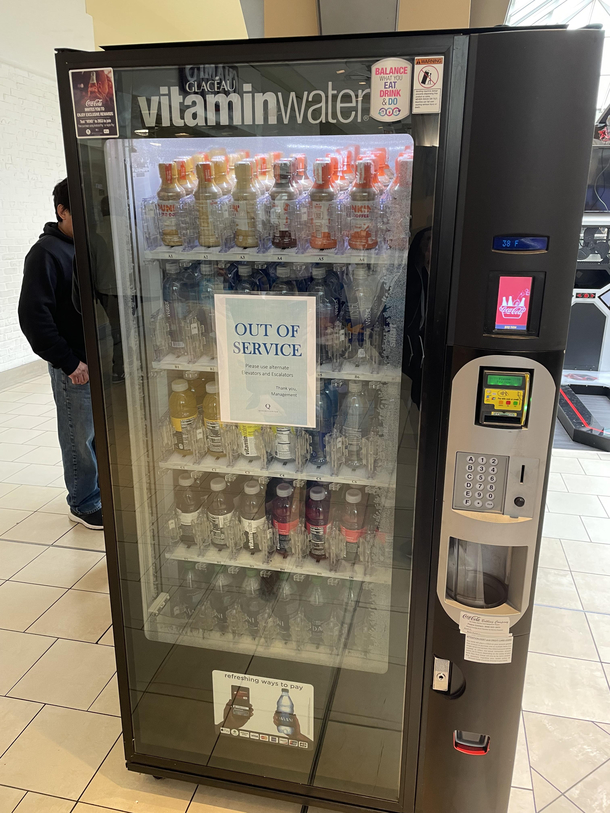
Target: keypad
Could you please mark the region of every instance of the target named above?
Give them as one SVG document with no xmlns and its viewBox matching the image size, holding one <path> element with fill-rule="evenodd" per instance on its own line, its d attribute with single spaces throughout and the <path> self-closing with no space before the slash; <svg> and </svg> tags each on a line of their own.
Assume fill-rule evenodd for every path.
<svg viewBox="0 0 610 813">
<path fill-rule="evenodd" d="M 460 510 L 495 513 L 502 513 L 508 466 L 509 457 L 476 453 L 458 452 L 456 456 L 456 468 L 454 484 L 453 507 Z"/>
</svg>

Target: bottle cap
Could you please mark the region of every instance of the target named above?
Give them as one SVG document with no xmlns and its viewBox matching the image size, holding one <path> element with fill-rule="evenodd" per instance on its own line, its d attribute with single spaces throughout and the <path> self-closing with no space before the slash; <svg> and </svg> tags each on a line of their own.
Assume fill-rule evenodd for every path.
<svg viewBox="0 0 610 813">
<path fill-rule="evenodd" d="M 244 264 L 239 266 L 238 271 L 238 275 L 241 277 L 247 276 L 251 276 L 252 272 L 252 270 L 251 266 L 247 264 Z"/>
<path fill-rule="evenodd" d="M 279 265 L 276 270 L 277 278 L 290 278 L 291 272 L 288 266 L 283 265 Z"/>
<path fill-rule="evenodd" d="M 315 501 L 324 500 L 326 496 L 326 490 L 321 486 L 316 486 L 311 488 L 310 493 L 310 498 Z"/>
<path fill-rule="evenodd" d="M 189 486 L 194 484 L 194 479 L 191 473 L 183 473 L 179 475 L 179 479 L 178 481 L 180 486 Z"/>
<path fill-rule="evenodd" d="M 264 154 L 256 154 L 255 157 L 257 168 L 259 173 L 266 173 L 268 168 L 267 163 L 267 156 Z"/>
<path fill-rule="evenodd" d="M 212 166 L 211 162 L 207 161 L 203 161 L 196 164 L 196 172 L 199 182 L 204 183 L 211 183 L 213 177 Z"/>
<path fill-rule="evenodd" d="M 313 279 L 322 279 L 326 277 L 327 272 L 325 267 L 314 267 L 312 270 L 312 275 Z"/>
<path fill-rule="evenodd" d="M 214 394 L 218 393 L 219 387 L 218 389 L 218 384 L 215 382 L 208 382 L 206 385 L 206 393 L 210 393 Z"/>
<path fill-rule="evenodd" d="M 331 172 L 330 160 L 326 158 L 316 159 L 313 166 L 314 176 L 314 180 L 317 185 L 323 185 L 328 186 Z"/>
<path fill-rule="evenodd" d="M 260 489 L 260 484 L 254 480 L 250 480 L 245 483 L 243 489 L 245 494 L 253 495 L 259 493 Z"/>
<path fill-rule="evenodd" d="M 282 497 L 286 497 L 290 496 L 293 492 L 293 487 L 288 483 L 281 483 L 276 487 L 276 492 L 277 496 Z"/>
<path fill-rule="evenodd" d="M 275 180 L 288 181 L 292 176 L 293 164 L 292 159 L 282 159 L 274 162 L 274 176 Z"/>
<path fill-rule="evenodd" d="M 175 392 L 182 392 L 188 390 L 189 388 L 188 382 L 181 378 L 172 381 L 172 390 Z"/>
<path fill-rule="evenodd" d="M 217 492 L 221 491 L 226 489 L 227 484 L 223 477 L 216 477 L 211 480 L 210 485 L 211 490 Z"/>
<path fill-rule="evenodd" d="M 351 503 L 355 504 L 360 502 L 362 498 L 362 492 L 357 489 L 348 489 L 345 494 L 345 500 L 347 503 Z"/>
<path fill-rule="evenodd" d="M 373 159 L 359 159 L 356 164 L 356 182 L 358 186 L 367 188 L 372 186 L 372 181 L 374 169 Z"/>
<path fill-rule="evenodd" d="M 199 375 L 200 374 L 196 371 L 185 371 L 183 375 L 184 379 L 188 381 L 198 379 Z"/>
<path fill-rule="evenodd" d="M 349 381 L 348 388 L 348 392 L 359 393 L 362 391 L 362 383 L 359 381 Z"/>
<path fill-rule="evenodd" d="M 247 182 L 251 181 L 252 177 L 252 166 L 249 161 L 239 161 L 234 164 L 235 176 L 237 180 L 243 182 Z"/>
</svg>

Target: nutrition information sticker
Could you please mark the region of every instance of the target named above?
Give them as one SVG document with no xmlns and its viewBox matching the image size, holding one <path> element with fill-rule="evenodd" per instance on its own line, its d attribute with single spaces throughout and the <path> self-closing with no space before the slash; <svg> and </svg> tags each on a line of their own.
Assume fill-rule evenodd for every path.
<svg viewBox="0 0 610 813">
<path fill-rule="evenodd" d="M 413 74 L 413 89 L 412 112 L 422 114 L 427 113 L 431 114 L 440 113 L 441 107 L 444 61 L 444 56 L 432 56 L 428 57 L 416 57 Z"/>
<path fill-rule="evenodd" d="M 77 138 L 111 138 L 119 136 L 115 88 L 112 68 L 98 68 L 100 69 L 74 70 L 69 71 Z"/>
</svg>

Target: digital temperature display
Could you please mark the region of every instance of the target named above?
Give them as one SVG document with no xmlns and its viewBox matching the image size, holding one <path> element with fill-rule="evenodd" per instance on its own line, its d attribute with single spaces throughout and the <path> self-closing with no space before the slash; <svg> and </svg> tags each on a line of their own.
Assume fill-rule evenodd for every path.
<svg viewBox="0 0 610 813">
<path fill-rule="evenodd" d="M 495 236 L 493 239 L 493 251 L 526 252 L 543 252 L 548 250 L 548 237 L 537 237 L 531 236 L 527 237 L 503 236 Z"/>
</svg>

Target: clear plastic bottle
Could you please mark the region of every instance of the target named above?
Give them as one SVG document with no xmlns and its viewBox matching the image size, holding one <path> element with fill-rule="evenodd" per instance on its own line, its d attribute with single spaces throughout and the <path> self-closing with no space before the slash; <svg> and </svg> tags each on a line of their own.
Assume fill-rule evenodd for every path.
<svg viewBox="0 0 610 813">
<path fill-rule="evenodd" d="M 274 426 L 273 430 L 275 434 L 275 442 L 274 455 L 276 459 L 285 463 L 295 459 L 296 451 L 296 439 L 295 428 L 288 426 Z"/>
<path fill-rule="evenodd" d="M 329 250 L 337 247 L 336 221 L 334 206 L 335 192 L 331 185 L 331 166 L 329 158 L 317 159 L 314 163 L 314 182 L 309 192 L 311 217 L 310 238 L 310 246 L 317 250 Z"/>
<path fill-rule="evenodd" d="M 218 394 L 218 384 L 214 382 L 210 382 L 206 384 L 206 394 L 202 406 L 208 451 L 207 452 L 218 459 L 226 454 L 223 444 L 221 429 L 222 425 L 220 418 L 220 408 Z"/>
<path fill-rule="evenodd" d="M 312 271 L 312 279 L 307 292 L 316 294 L 316 310 L 317 332 L 319 355 L 319 364 L 325 364 L 331 360 L 329 345 L 338 315 L 338 303 L 326 281 L 327 274 L 325 267 L 314 267 Z"/>
<path fill-rule="evenodd" d="M 222 195 L 220 188 L 214 183 L 213 176 L 212 164 L 206 161 L 196 164 L 198 183 L 194 196 L 196 202 L 198 218 L 198 240 L 201 247 L 212 247 L 221 245 L 220 232 L 220 217 L 218 209 L 218 201 Z"/>
<path fill-rule="evenodd" d="M 324 379 L 318 379 L 317 384 L 316 411 L 316 429 L 308 430 L 311 440 L 311 455 L 310 462 L 319 467 L 327 462 L 326 447 L 326 439 L 333 427 L 333 410 L 331 401 L 324 388 L 325 383 Z"/>
<path fill-rule="evenodd" d="M 219 632 L 226 632 L 228 628 L 227 614 L 237 599 L 232 577 L 222 565 L 216 565 L 213 586 L 210 595 L 210 605 L 215 612 L 217 617 L 216 625 Z"/>
<path fill-rule="evenodd" d="M 256 540 L 256 532 L 261 533 L 266 527 L 266 511 L 264 495 L 259 483 L 255 480 L 250 480 L 244 483 L 243 491 L 239 499 L 238 507 L 241 525 L 244 532 L 244 548 L 253 554 L 260 550 Z"/>
<path fill-rule="evenodd" d="M 386 217 L 387 231 L 387 243 L 389 248 L 405 250 L 409 247 L 410 211 L 412 184 L 412 160 L 405 156 L 396 158 L 396 174 L 387 191 L 384 202 L 387 213 Z"/>
<path fill-rule="evenodd" d="M 311 585 L 306 596 L 305 609 L 305 616 L 311 626 L 311 641 L 318 646 L 323 642 L 324 624 L 330 619 L 332 611 L 332 606 L 328 598 L 325 588 L 324 582 L 322 576 L 311 576 Z"/>
<path fill-rule="evenodd" d="M 195 396 L 189 388 L 188 382 L 183 379 L 175 379 L 172 383 L 172 392 L 169 399 L 169 411 L 174 437 L 174 450 L 184 456 L 192 454 L 192 448 L 190 444 L 190 434 L 191 428 L 197 418 L 198 411 Z"/>
<path fill-rule="evenodd" d="M 292 273 L 290 269 L 287 265 L 278 265 L 276 271 L 277 278 L 271 289 L 272 294 L 287 295 L 296 295 L 298 290 L 294 281 L 291 277 Z"/>
<path fill-rule="evenodd" d="M 202 505 L 202 496 L 200 490 L 195 487 L 194 479 L 191 473 L 183 473 L 179 475 L 178 486 L 175 492 L 175 500 L 176 508 L 181 528 L 181 540 L 188 548 L 195 544 L 193 525 L 196 521 L 199 515 Z"/>
<path fill-rule="evenodd" d="M 208 261 L 202 261 L 200 264 L 200 273 L 197 299 L 198 301 L 198 318 L 204 328 L 206 337 L 214 344 L 215 334 L 214 301 L 214 297 L 215 293 L 222 293 L 223 289 L 223 285 L 222 280 L 218 276 L 213 263 Z"/>
<path fill-rule="evenodd" d="M 298 506 L 295 517 L 294 501 L 294 491 L 293 486 L 288 483 L 282 482 L 276 488 L 276 495 L 273 500 L 271 509 L 273 526 L 277 530 L 278 534 L 277 551 L 285 558 L 289 553 L 291 549 L 291 534 L 296 528 L 298 524 Z"/>
<path fill-rule="evenodd" d="M 167 261 L 165 268 L 165 273 L 162 290 L 164 312 L 167 323 L 171 348 L 174 355 L 179 356 L 185 354 L 184 326 L 190 307 L 191 294 L 180 272 L 181 271 L 179 263 L 174 261 Z"/>
<path fill-rule="evenodd" d="M 349 344 L 345 357 L 359 366 L 367 361 L 367 337 L 370 337 L 374 324 L 373 309 L 375 298 L 374 282 L 371 278 L 366 265 L 356 264 L 353 271 L 351 284 L 346 285 L 347 306 L 344 311 L 344 320 L 348 336 Z"/>
<path fill-rule="evenodd" d="M 228 166 L 227 161 L 227 156 L 223 155 L 213 156 L 211 163 L 212 163 L 214 178 L 214 184 L 220 189 L 222 196 L 230 195 L 232 191 L 232 186 L 228 179 L 227 170 Z"/>
<path fill-rule="evenodd" d="M 366 508 L 362 500 L 362 492 L 358 489 L 354 488 L 346 489 L 345 496 L 345 501 L 340 518 L 340 529 L 346 544 L 346 553 L 345 557 L 348 562 L 355 562 L 358 554 L 359 544 L 361 538 L 366 532 L 365 522 Z"/>
<path fill-rule="evenodd" d="M 269 291 L 270 287 L 268 278 L 264 270 L 266 267 L 266 263 L 255 263 L 252 272 L 252 277 L 257 286 L 259 291 Z"/>
<path fill-rule="evenodd" d="M 179 185 L 185 190 L 185 196 L 194 195 L 196 184 L 194 183 L 189 175 L 187 164 L 187 158 L 178 158 L 175 162 L 177 170 L 178 180 Z"/>
<path fill-rule="evenodd" d="M 350 191 L 350 212 L 349 247 L 356 250 L 369 250 L 374 248 L 378 245 L 377 232 L 378 221 L 377 212 L 378 193 L 373 184 L 373 175 L 374 165 L 372 160 L 364 159 L 358 161 L 356 167 L 356 179 Z"/>
<path fill-rule="evenodd" d="M 238 268 L 238 281 L 235 287 L 235 291 L 243 293 L 255 293 L 258 289 L 253 277 L 251 265 L 245 263 L 241 263 Z"/>
<path fill-rule="evenodd" d="M 288 572 L 279 572 L 279 587 L 277 595 L 277 599 L 273 610 L 273 614 L 278 623 L 278 630 L 279 638 L 285 641 L 291 639 L 291 623 L 297 615 L 299 610 L 299 598 L 297 589 Z"/>
<path fill-rule="evenodd" d="M 161 186 L 157 193 L 157 213 L 161 239 L 164 246 L 177 247 L 183 244 L 182 238 L 179 232 L 178 223 L 178 214 L 180 203 L 186 194 L 183 188 L 179 185 L 177 168 L 175 162 L 159 163 L 158 167 L 161 180 Z"/>
<path fill-rule="evenodd" d="M 180 589 L 181 596 L 180 600 L 186 617 L 191 619 L 202 602 L 207 586 L 201 575 L 201 571 L 197 571 L 195 562 L 187 561 L 179 561 L 179 576 L 181 584 Z"/>
<path fill-rule="evenodd" d="M 226 492 L 227 484 L 224 478 L 220 477 L 212 478 L 210 485 L 211 491 L 206 507 L 207 514 L 211 527 L 211 541 L 215 548 L 220 550 L 227 547 L 226 534 L 226 527 L 233 514 L 234 508 L 233 502 L 230 496 Z"/>
<path fill-rule="evenodd" d="M 293 165 L 292 159 L 281 159 L 274 164 L 274 184 L 269 193 L 271 200 L 272 245 L 277 248 L 283 249 L 296 247 L 297 243 L 296 224 L 296 201 L 299 195 L 298 191 L 292 183 Z"/>
<path fill-rule="evenodd" d="M 200 377 L 200 373 L 196 371 L 190 371 L 188 370 L 184 372 L 183 377 L 189 384 L 189 388 L 195 396 L 197 404 L 198 410 L 202 415 L 203 403 L 206 393 L 206 382 Z"/>
<path fill-rule="evenodd" d="M 306 504 L 306 528 L 309 538 L 309 553 L 312 558 L 319 562 L 327 557 L 326 548 L 326 536 L 328 532 L 330 507 L 325 487 L 315 486 L 309 490 L 309 497 Z"/>
<path fill-rule="evenodd" d="M 359 381 L 349 381 L 347 396 L 342 405 L 339 419 L 342 432 L 345 438 L 347 449 L 346 465 L 354 470 L 364 464 L 363 456 L 362 441 L 369 433 L 371 421 L 371 402 L 363 392 L 363 384 Z"/>
<path fill-rule="evenodd" d="M 246 572 L 246 576 L 242 585 L 241 608 L 246 618 L 250 635 L 254 638 L 260 633 L 265 612 L 267 605 L 261 594 L 261 580 L 260 571 L 250 567 Z"/>
<path fill-rule="evenodd" d="M 245 248 L 258 246 L 257 225 L 257 208 L 258 192 L 253 182 L 252 171 L 252 165 L 247 161 L 240 161 L 235 164 L 235 172 L 236 182 L 232 192 L 233 206 L 233 211 L 235 222 L 235 242 L 236 246 Z"/>
<path fill-rule="evenodd" d="M 278 733 L 286 737 L 292 737 L 295 731 L 294 704 L 289 694 L 289 689 L 282 689 L 281 694 L 277 701 L 276 712 L 279 718 L 277 728 Z"/>
</svg>

